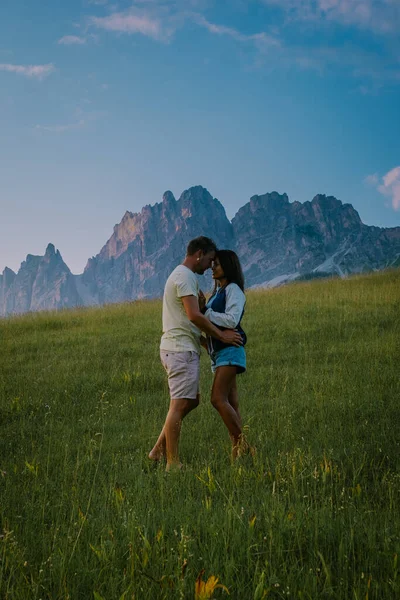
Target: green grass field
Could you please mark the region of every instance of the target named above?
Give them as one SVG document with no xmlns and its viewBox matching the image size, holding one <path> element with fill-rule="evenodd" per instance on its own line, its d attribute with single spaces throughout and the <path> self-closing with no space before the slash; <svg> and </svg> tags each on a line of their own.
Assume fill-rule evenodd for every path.
<svg viewBox="0 0 400 600">
<path fill-rule="evenodd" d="M 362 277 L 297 284 L 273 290 L 249 292 L 244 325 L 248 335 L 248 372 L 239 378 L 240 405 L 248 439 L 258 449 L 255 458 L 244 457 L 232 466 L 228 433 L 208 400 L 212 379 L 207 355 L 202 356 L 201 406 L 184 421 L 180 449 L 185 471 L 170 474 L 148 462 L 147 454 L 157 437 L 168 408 L 168 391 L 158 351 L 161 323 L 161 302 L 151 301 L 53 313 L 40 313 L 0 321 L 0 598 L 14 600 L 46 599 L 119 600 L 195 599 L 196 578 L 206 582 L 197 598 L 229 598 L 224 588 L 213 589 L 211 576 L 217 576 L 234 600 L 288 599 L 383 600 L 400 598 L 400 444 L 399 421 L 400 381 L 400 270 Z"/>
</svg>

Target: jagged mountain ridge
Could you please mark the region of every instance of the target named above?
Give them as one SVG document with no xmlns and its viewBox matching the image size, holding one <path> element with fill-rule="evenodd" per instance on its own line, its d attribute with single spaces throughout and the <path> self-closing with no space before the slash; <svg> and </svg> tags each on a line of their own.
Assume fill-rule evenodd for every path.
<svg viewBox="0 0 400 600">
<path fill-rule="evenodd" d="M 17 274 L 6 267 L 0 279 L 0 314 L 4 316 L 11 313 L 21 313 L 36 310 L 67 308 L 81 304 L 81 300 L 77 292 L 74 277 L 62 259 L 61 255 L 52 243 L 48 245 L 44 256 L 36 256 L 29 254 L 22 264 Z"/>
<path fill-rule="evenodd" d="M 236 249 L 241 259 L 248 287 L 256 285 L 276 285 L 309 273 L 333 272 L 341 276 L 384 268 L 398 262 L 400 255 L 400 227 L 382 228 L 364 225 L 352 204 L 345 204 L 333 197 L 319 194 L 310 203 L 290 202 L 286 194 L 273 193 L 252 196 L 230 222 L 221 203 L 200 185 L 184 191 L 177 201 L 169 190 L 159 204 L 145 206 L 140 213 L 126 212 L 119 224 L 115 225 L 112 235 L 97 255 L 89 260 L 82 275 L 73 275 L 54 246 L 49 243 L 44 256 L 28 255 L 17 274 L 7 267 L 0 276 L 0 315 L 48 309 L 55 309 L 155 297 L 161 295 L 168 274 L 183 258 L 187 241 L 199 235 L 207 235 L 215 240 L 219 247 Z M 209 284 L 209 279 L 201 282 L 206 288 Z"/>
<path fill-rule="evenodd" d="M 233 247 L 233 231 L 222 204 L 210 195 L 206 189 L 198 186 L 184 192 L 177 202 L 171 192 L 166 192 L 161 203 L 144 207 L 140 213 L 126 212 L 121 222 L 115 226 L 113 234 L 97 256 L 89 260 L 82 276 L 82 284 L 89 289 L 91 294 L 98 294 L 100 302 L 118 301 L 160 295 L 169 271 L 182 260 L 187 242 L 191 239 L 206 232 L 223 247 Z"/>
</svg>

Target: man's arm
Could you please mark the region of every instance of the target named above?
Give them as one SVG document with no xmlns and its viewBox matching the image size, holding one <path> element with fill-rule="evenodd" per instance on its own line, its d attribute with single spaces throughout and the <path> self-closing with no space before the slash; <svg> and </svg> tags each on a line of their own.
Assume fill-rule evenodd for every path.
<svg viewBox="0 0 400 600">
<path fill-rule="evenodd" d="M 182 300 L 185 311 L 190 321 L 201 330 L 224 343 L 236 346 L 241 346 L 243 342 L 240 334 L 234 330 L 228 330 L 222 331 L 210 322 L 200 311 L 197 297 L 193 296 L 183 296 Z"/>
</svg>

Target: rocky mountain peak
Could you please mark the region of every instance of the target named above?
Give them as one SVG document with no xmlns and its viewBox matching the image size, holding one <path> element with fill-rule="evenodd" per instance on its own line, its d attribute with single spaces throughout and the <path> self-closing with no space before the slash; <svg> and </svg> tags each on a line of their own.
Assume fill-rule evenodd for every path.
<svg viewBox="0 0 400 600">
<path fill-rule="evenodd" d="M 194 234 L 196 230 L 200 230 L 195 235 L 201 235 L 207 228 L 212 230 L 209 235 L 215 237 L 215 228 L 220 234 L 220 241 L 227 241 L 232 235 L 232 227 L 226 215 L 225 209 L 217 198 L 214 198 L 207 189 L 200 185 L 197 185 L 186 190 L 182 193 L 178 201 L 181 213 L 181 217 L 186 220 L 196 218 L 197 226 L 192 229 Z M 195 222 L 189 221 L 195 226 Z"/>
<path fill-rule="evenodd" d="M 176 201 L 176 200 L 173 193 L 171 191 L 167 190 L 163 195 L 162 200 L 163 204 L 170 205 L 175 203 Z"/>
<path fill-rule="evenodd" d="M 225 210 L 220 202 L 211 196 L 207 189 L 201 186 L 196 186 L 184 191 L 177 202 L 172 192 L 168 190 L 164 193 L 162 202 L 144 206 L 139 214 L 126 211 L 120 223 L 114 226 L 113 234 L 95 258 L 89 260 L 85 268 L 85 273 L 89 270 L 99 261 L 117 259 L 125 253 L 131 244 L 141 244 L 141 255 L 151 255 L 157 247 L 163 247 L 179 232 L 185 237 L 195 230 L 202 230 L 196 235 L 200 235 L 211 221 L 222 230 L 221 237 L 226 240 L 226 228 L 230 230 L 231 226 L 226 216 Z M 190 221 L 195 217 L 197 221 Z"/>
<path fill-rule="evenodd" d="M 124 214 L 120 222 L 114 225 L 113 234 L 102 248 L 97 256 L 104 260 L 116 258 L 126 250 L 129 244 L 135 237 L 139 233 L 142 216 L 147 211 L 148 207 L 146 205 L 139 214 L 127 210 Z M 86 271 L 97 257 L 88 260 L 85 270 Z"/>
<path fill-rule="evenodd" d="M 271 193 L 267 193 L 263 195 L 255 195 L 251 197 L 249 203 L 251 212 L 254 212 L 260 209 L 271 211 L 278 211 L 285 208 L 289 205 L 289 201 L 288 197 L 286 193 L 280 194 L 275 191 Z"/>
<path fill-rule="evenodd" d="M 50 243 L 47 246 L 45 253 L 45 257 L 50 257 L 55 255 L 56 253 L 54 244 Z"/>
<path fill-rule="evenodd" d="M 206 188 L 204 188 L 201 186 L 195 186 L 184 191 L 181 195 L 178 202 L 183 212 L 184 216 L 190 216 L 194 212 L 199 210 L 203 212 L 203 211 L 208 209 L 212 206 L 214 202 L 213 198 Z"/>
<path fill-rule="evenodd" d="M 114 228 L 114 232 L 119 227 L 121 223 L 124 223 L 134 218 L 135 214 L 127 210 L 124 214 L 120 223 L 115 225 Z"/>
<path fill-rule="evenodd" d="M 209 192 L 205 187 L 198 185 L 199 186 L 194 186 L 185 190 L 181 193 L 180 201 L 190 201 L 194 202 L 207 203 L 213 200 L 213 198 Z"/>
<path fill-rule="evenodd" d="M 283 213 L 284 215 L 290 208 L 289 198 L 286 193 L 280 194 L 276 191 L 262 195 L 255 195 L 250 198 L 249 202 L 239 209 L 232 221 L 233 228 L 241 227 L 240 223 L 243 220 L 256 220 L 269 221 L 273 220 L 279 215 Z"/>
<path fill-rule="evenodd" d="M 26 265 L 31 266 L 38 263 L 41 258 L 40 256 L 29 254 L 27 254 L 25 261 L 24 260 L 21 264 L 21 268 L 25 267 Z"/>
<path fill-rule="evenodd" d="M 340 222 L 340 226 L 346 229 L 353 228 L 357 230 L 361 227 L 362 223 L 361 219 L 358 213 L 351 204 L 344 204 L 339 200 L 332 196 L 327 196 L 323 194 L 317 194 L 310 203 L 314 214 L 318 221 L 327 221 Z"/>
<path fill-rule="evenodd" d="M 63 260 L 60 253 L 58 249 L 56 250 L 54 244 L 50 243 L 47 246 L 43 259 L 45 262 L 52 263 L 59 262 L 63 263 Z"/>
<path fill-rule="evenodd" d="M 10 270 L 5 269 L 0 294 L 2 301 L 0 308 L 0 314 L 15 313 L 21 313 L 34 310 L 52 309 L 77 305 L 79 301 L 74 278 L 69 269 L 62 259 L 60 252 L 50 242 L 43 256 L 28 254 L 25 261 L 23 261 L 17 274 Z"/>
<path fill-rule="evenodd" d="M 161 206 L 162 208 L 161 220 L 169 222 L 175 219 L 178 209 L 178 204 L 173 193 L 168 190 L 163 194 Z M 165 229 L 165 223 L 164 226 Z"/>
<path fill-rule="evenodd" d="M 312 199 L 311 204 L 317 204 L 327 209 L 332 208 L 337 208 L 340 206 L 342 206 L 342 202 L 334 197 L 335 196 L 328 196 L 324 194 L 318 194 Z"/>
<path fill-rule="evenodd" d="M 4 283 L 6 285 L 11 285 L 17 274 L 11 269 L 9 267 L 5 267 L 2 274 Z"/>
<path fill-rule="evenodd" d="M 13 284 L 17 276 L 17 274 L 9 268 L 5 267 L 3 271 L 0 275 L 0 316 L 4 315 L 13 310 L 14 300 L 12 292 L 13 288 Z"/>
</svg>

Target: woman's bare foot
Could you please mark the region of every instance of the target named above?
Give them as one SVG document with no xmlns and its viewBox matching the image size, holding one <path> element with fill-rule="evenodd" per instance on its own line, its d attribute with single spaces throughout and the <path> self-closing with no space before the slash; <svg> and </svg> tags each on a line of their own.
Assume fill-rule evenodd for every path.
<svg viewBox="0 0 400 600">
<path fill-rule="evenodd" d="M 250 446 L 246 439 L 242 434 L 239 440 L 232 448 L 232 459 L 235 460 L 240 457 L 245 455 L 249 455 L 254 457 L 256 453 L 256 447 Z"/>
<path fill-rule="evenodd" d="M 156 462 L 158 462 L 165 458 L 165 453 L 161 450 L 156 450 L 153 448 L 148 455 L 148 458 L 153 461 Z"/>
</svg>

